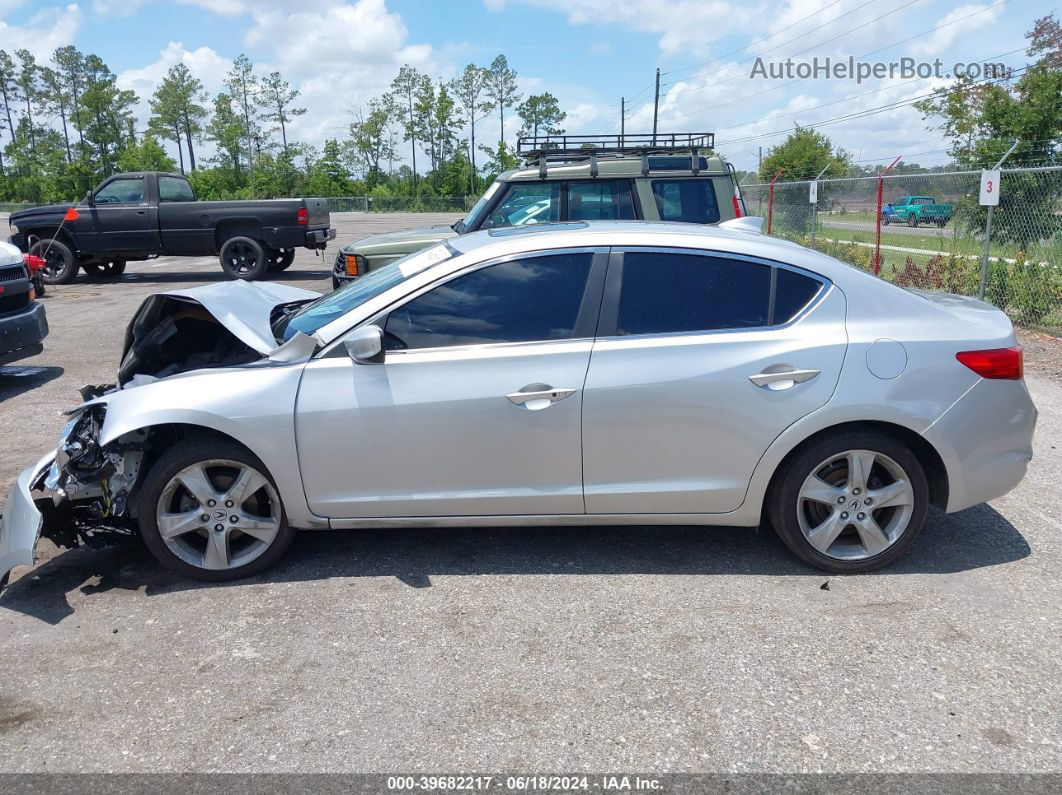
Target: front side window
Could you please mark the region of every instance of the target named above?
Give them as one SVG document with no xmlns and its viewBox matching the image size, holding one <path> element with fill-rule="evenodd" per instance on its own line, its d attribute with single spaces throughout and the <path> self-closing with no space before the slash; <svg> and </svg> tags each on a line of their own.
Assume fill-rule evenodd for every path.
<svg viewBox="0 0 1062 795">
<path fill-rule="evenodd" d="M 560 210 L 561 182 L 550 183 L 536 182 L 523 184 L 517 183 L 512 184 L 508 192 L 499 205 L 490 215 L 489 224 L 491 228 L 499 228 L 556 222 L 560 220 Z"/>
<path fill-rule="evenodd" d="M 122 178 L 111 181 L 98 191 L 94 197 L 96 204 L 133 204 L 143 202 L 143 178 Z"/>
<path fill-rule="evenodd" d="M 616 331 L 621 335 L 688 332 L 762 327 L 768 325 L 771 285 L 771 266 L 691 253 L 625 252 L 623 262 L 622 279 Z"/>
<path fill-rule="evenodd" d="M 629 180 L 570 181 L 568 189 L 568 220 L 574 221 L 585 220 L 633 220 L 635 215 L 630 184 Z"/>
<path fill-rule="evenodd" d="M 684 222 L 706 224 L 719 222 L 720 215 L 712 180 L 703 179 L 699 180 L 652 180 L 652 190 L 661 221 Z"/>
<path fill-rule="evenodd" d="M 399 350 L 452 346 L 570 339 L 573 335 L 582 302 L 593 257 L 590 251 L 539 256 L 529 256 L 485 267 L 453 279 L 419 296 L 390 312 L 384 325 L 385 348 Z"/>
<path fill-rule="evenodd" d="M 193 192 L 189 183 L 184 179 L 173 177 L 159 176 L 159 198 L 161 202 L 187 202 L 195 200 Z"/>
</svg>

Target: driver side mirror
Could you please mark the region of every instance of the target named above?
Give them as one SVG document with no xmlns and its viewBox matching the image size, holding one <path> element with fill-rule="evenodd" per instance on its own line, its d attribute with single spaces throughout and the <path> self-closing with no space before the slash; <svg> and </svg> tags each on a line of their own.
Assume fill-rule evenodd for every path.
<svg viewBox="0 0 1062 795">
<path fill-rule="evenodd" d="M 91 190 L 86 192 L 86 193 L 83 199 L 83 203 L 88 206 L 94 206 L 95 203 L 93 194 Z"/>
<path fill-rule="evenodd" d="M 367 325 L 354 330 L 343 340 L 343 344 L 348 354 L 353 361 L 360 364 L 373 363 L 383 363 L 385 356 L 383 341 L 383 331 L 378 325 Z"/>
</svg>

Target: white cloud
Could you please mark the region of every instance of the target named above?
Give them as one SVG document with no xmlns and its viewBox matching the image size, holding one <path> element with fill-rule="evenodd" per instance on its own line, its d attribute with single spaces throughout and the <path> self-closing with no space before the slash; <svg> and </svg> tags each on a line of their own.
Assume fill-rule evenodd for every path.
<svg viewBox="0 0 1062 795">
<path fill-rule="evenodd" d="M 911 51 L 912 55 L 933 57 L 940 54 L 961 36 L 967 35 L 972 31 L 994 25 L 1003 12 L 1005 6 L 999 5 L 994 7 L 989 3 L 958 6 L 939 20 L 934 27 L 940 28 L 929 37 L 913 45 Z"/>
<path fill-rule="evenodd" d="M 0 19 L 0 48 L 12 53 L 17 49 L 24 48 L 33 53 L 39 62 L 47 62 L 56 48 L 72 43 L 83 23 L 82 11 L 75 3 L 62 7 L 56 7 L 43 9 L 35 13 L 22 25 L 12 25 Z M 6 13 L 22 3 L 0 1 L 0 12 Z"/>
</svg>

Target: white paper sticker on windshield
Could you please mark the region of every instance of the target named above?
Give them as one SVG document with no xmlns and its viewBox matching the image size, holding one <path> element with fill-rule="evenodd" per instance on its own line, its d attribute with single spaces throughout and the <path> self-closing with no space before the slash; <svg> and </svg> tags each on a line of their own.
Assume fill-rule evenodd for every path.
<svg viewBox="0 0 1062 795">
<path fill-rule="evenodd" d="M 405 279 L 420 272 L 434 264 L 450 258 L 453 254 L 445 244 L 440 244 L 411 256 L 399 264 L 399 271 Z"/>
</svg>

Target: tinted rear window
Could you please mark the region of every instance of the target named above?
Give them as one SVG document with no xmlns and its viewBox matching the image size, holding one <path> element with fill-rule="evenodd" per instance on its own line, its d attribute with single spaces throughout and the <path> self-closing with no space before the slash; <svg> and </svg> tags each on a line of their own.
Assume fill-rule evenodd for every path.
<svg viewBox="0 0 1062 795">
<path fill-rule="evenodd" d="M 774 317 L 773 324 L 783 324 L 791 320 L 803 310 L 819 291 L 821 284 L 816 280 L 792 271 L 778 267 Z"/>
<path fill-rule="evenodd" d="M 694 180 L 652 180 L 652 189 L 661 221 L 668 221 L 698 223 L 716 223 L 721 219 L 712 180 L 706 179 Z"/>
<path fill-rule="evenodd" d="M 624 256 L 621 293 L 618 315 L 618 333 L 624 335 L 749 328 L 767 325 L 770 300 L 771 266 L 696 254 L 644 252 L 626 252 Z"/>
</svg>

